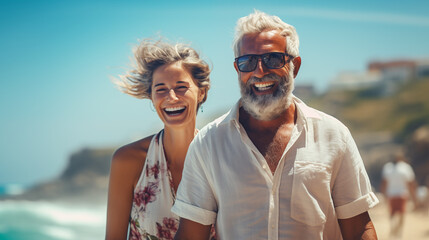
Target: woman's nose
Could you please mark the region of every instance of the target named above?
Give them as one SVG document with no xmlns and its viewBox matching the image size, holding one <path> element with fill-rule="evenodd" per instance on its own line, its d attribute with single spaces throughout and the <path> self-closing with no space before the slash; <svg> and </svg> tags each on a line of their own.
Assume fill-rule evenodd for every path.
<svg viewBox="0 0 429 240">
<path fill-rule="evenodd" d="M 177 101 L 178 99 L 174 90 L 175 89 L 170 89 L 168 95 L 168 100 L 171 101 Z"/>
</svg>

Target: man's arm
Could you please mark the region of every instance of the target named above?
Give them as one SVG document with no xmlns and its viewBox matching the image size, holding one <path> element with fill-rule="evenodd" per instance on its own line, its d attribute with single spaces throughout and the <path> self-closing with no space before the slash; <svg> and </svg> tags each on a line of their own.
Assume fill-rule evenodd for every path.
<svg viewBox="0 0 429 240">
<path fill-rule="evenodd" d="M 410 194 L 411 200 L 412 200 L 414 205 L 414 209 L 417 209 L 419 206 L 419 204 L 416 193 L 417 186 L 417 182 L 414 180 L 407 182 L 408 186 L 408 189 Z"/>
<path fill-rule="evenodd" d="M 174 239 L 177 240 L 205 240 L 209 239 L 210 231 L 211 229 L 211 225 L 204 225 L 184 218 L 180 218 L 180 220 L 179 227 Z"/>
<path fill-rule="evenodd" d="M 345 219 L 338 219 L 342 235 L 344 240 L 378 240 L 375 229 L 367 211 L 363 213 L 358 215 L 351 218 Z"/>
<path fill-rule="evenodd" d="M 380 190 L 383 195 L 387 201 L 387 183 L 386 179 L 383 178 L 381 183 L 380 186 Z"/>
</svg>

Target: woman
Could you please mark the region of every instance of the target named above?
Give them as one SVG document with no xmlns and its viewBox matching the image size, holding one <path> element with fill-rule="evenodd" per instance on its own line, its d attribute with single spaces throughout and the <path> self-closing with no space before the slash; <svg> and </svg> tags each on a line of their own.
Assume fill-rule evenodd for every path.
<svg viewBox="0 0 429 240">
<path fill-rule="evenodd" d="M 164 124 L 164 129 L 157 134 L 142 139 L 119 148 L 115 153 L 112 160 L 109 186 L 106 239 L 126 239 L 128 226 L 130 224 L 129 239 L 173 239 L 178 227 L 179 217 L 170 211 L 175 199 L 175 194 L 181 179 L 186 153 L 189 145 L 197 131 L 195 127 L 196 123 L 196 115 L 200 106 L 207 98 L 207 92 L 210 86 L 210 68 L 199 56 L 195 50 L 183 44 L 172 45 L 159 41 L 143 41 L 135 52 L 137 67 L 127 75 L 122 76 L 119 85 L 124 92 L 138 98 L 146 98 L 151 100 L 159 117 Z"/>
</svg>

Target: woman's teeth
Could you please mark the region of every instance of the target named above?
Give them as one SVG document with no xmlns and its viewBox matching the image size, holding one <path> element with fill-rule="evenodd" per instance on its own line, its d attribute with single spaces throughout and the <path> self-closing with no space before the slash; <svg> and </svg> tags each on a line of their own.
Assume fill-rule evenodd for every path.
<svg viewBox="0 0 429 240">
<path fill-rule="evenodd" d="M 183 107 L 173 107 L 165 108 L 164 111 L 168 114 L 178 114 L 184 111 L 185 109 L 185 107 L 181 106 Z"/>
</svg>

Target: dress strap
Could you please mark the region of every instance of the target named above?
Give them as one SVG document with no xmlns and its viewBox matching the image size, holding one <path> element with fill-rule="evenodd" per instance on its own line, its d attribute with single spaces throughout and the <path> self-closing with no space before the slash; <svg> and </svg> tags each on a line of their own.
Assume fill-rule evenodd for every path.
<svg viewBox="0 0 429 240">
<path fill-rule="evenodd" d="M 163 141 L 164 130 L 161 130 L 157 135 L 157 142 L 161 148 L 160 150 L 162 151 L 162 156 L 164 156 L 165 162 L 167 167 L 168 179 L 169 177 L 169 182 L 171 193 L 173 200 L 173 205 L 176 199 L 176 193 L 175 193 L 173 181 L 172 176 L 170 169 L 170 165 L 168 161 L 165 157 L 165 155 L 163 143 L 162 141 Z"/>
</svg>

